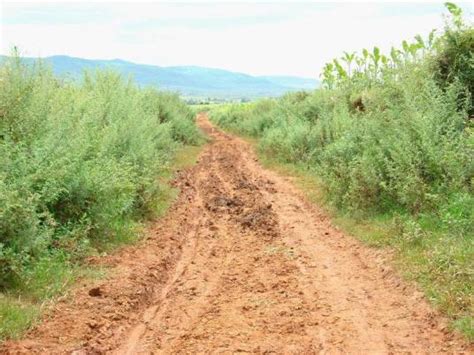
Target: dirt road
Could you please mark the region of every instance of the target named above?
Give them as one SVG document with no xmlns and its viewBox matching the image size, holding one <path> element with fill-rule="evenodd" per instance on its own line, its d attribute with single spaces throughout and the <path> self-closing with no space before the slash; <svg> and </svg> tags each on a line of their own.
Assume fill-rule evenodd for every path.
<svg viewBox="0 0 474 355">
<path fill-rule="evenodd" d="M 344 352 L 366 354 L 403 353 L 467 353 L 474 350 L 446 330 L 444 321 L 427 305 L 421 293 L 399 279 L 389 267 L 383 253 L 365 247 L 336 229 L 321 211 L 307 203 L 291 182 L 261 167 L 249 145 L 240 139 L 213 128 L 205 116 L 200 115 L 197 122 L 212 139 L 193 168 L 180 172 L 175 182 L 181 190 L 180 196 L 170 212 L 149 231 L 149 237 L 138 246 L 127 248 L 98 262 L 111 268 L 110 276 L 92 285 L 88 281 L 73 291 L 73 295 L 58 303 L 51 316 L 30 332 L 25 340 L 7 343 L 2 350 L 7 353 L 141 354 L 208 353 L 294 353 L 303 354 Z"/>
</svg>

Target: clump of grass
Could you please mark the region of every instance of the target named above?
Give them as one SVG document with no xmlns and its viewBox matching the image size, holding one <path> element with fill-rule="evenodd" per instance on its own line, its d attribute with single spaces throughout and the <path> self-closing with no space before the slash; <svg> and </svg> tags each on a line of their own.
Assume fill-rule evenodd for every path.
<svg viewBox="0 0 474 355">
<path fill-rule="evenodd" d="M 10 297 L 0 296 L 0 333 L 3 338 L 15 338 L 22 333 L 31 325 L 32 321 L 38 317 L 39 313 L 39 308 L 37 305 L 33 305 L 21 300 L 17 300 Z"/>
<path fill-rule="evenodd" d="M 397 253 L 400 267 L 409 277 L 418 281 L 430 299 L 468 336 L 472 335 L 473 296 L 474 174 L 474 140 L 472 123 L 468 116 L 472 109 L 472 83 L 468 80 L 472 74 L 472 51 L 467 50 L 474 45 L 471 26 L 464 24 L 456 7 L 449 4 L 453 23 L 448 23 L 444 34 L 437 37 L 432 33 L 427 40 L 417 36 L 412 44 L 404 41 L 401 49 L 394 49 L 386 57 L 377 47 L 372 51 L 363 50 L 360 56 L 349 53 L 327 65 L 323 73 L 324 87 L 311 93 L 289 94 L 277 100 L 263 100 L 244 105 L 229 105 L 210 110 L 211 119 L 224 128 L 258 139 L 260 153 L 281 165 L 294 167 L 293 175 L 304 181 L 308 190 L 324 196 L 325 205 L 335 213 L 340 224 L 372 245 L 392 247 Z"/>
</svg>

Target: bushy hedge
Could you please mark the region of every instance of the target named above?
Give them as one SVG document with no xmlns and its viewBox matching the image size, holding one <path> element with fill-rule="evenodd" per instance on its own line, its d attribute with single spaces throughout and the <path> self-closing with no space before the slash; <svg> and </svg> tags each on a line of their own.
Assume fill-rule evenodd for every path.
<svg viewBox="0 0 474 355">
<path fill-rule="evenodd" d="M 240 109 L 236 106 L 221 109 L 211 113 L 213 119 L 221 125 L 260 138 L 261 149 L 284 162 L 303 163 L 322 177 L 332 199 L 338 206 L 354 210 L 365 209 L 384 211 L 402 208 L 414 213 L 438 209 L 455 195 L 462 199 L 471 198 L 474 168 L 473 157 L 474 151 L 473 138 L 466 120 L 466 110 L 458 111 L 458 85 L 452 85 L 445 91 L 437 86 L 422 66 L 405 71 L 403 80 L 374 86 L 364 94 L 365 112 L 353 112 L 346 99 L 352 95 L 351 88 L 343 88 L 328 92 L 316 91 L 300 101 L 293 101 L 291 95 L 278 101 L 267 101 L 254 103 Z M 262 113 L 262 106 L 267 110 Z"/>
<path fill-rule="evenodd" d="M 168 166 L 177 148 L 183 144 L 196 143 L 199 137 L 191 112 L 176 95 L 151 89 L 141 89 L 113 72 L 103 71 L 85 73 L 79 84 L 56 77 L 39 62 L 32 66 L 23 64 L 20 58 L 15 55 L 0 64 L 0 289 L 23 283 L 29 269 L 51 256 L 60 254 L 64 258 L 79 257 L 95 245 L 116 238 L 125 231 L 128 224 L 153 212 L 164 188 L 156 179 Z"/>
<path fill-rule="evenodd" d="M 463 24 L 458 8 L 452 7 L 453 22 L 440 37 L 431 36 L 426 42 L 418 36 L 414 44 L 403 43 L 404 51 L 392 49 L 392 60 L 384 56 L 376 47 L 372 53 L 365 51 L 362 57 L 346 54 L 348 66 L 355 60 L 358 66 L 346 71 L 337 60 L 326 67 L 324 77 L 325 87 L 310 93 L 289 94 L 278 100 L 264 100 L 245 105 L 226 106 L 211 111 L 211 116 L 218 124 L 261 139 L 260 144 L 261 149 L 285 162 L 298 162 L 317 172 L 324 181 L 330 196 L 337 205 L 346 209 L 386 211 L 402 209 L 414 214 L 424 211 L 438 210 L 455 199 L 470 201 L 466 207 L 467 218 L 474 217 L 472 190 L 474 171 L 474 140 L 469 112 L 472 108 L 472 61 L 471 40 L 462 40 L 472 37 L 472 28 Z M 450 65 L 442 71 L 448 73 L 440 80 L 440 62 L 443 58 L 443 65 Z"/>
</svg>

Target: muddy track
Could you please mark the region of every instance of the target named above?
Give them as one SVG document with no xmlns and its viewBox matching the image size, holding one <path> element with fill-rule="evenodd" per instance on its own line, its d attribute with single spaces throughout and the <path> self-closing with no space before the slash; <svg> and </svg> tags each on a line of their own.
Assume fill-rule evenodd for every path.
<svg viewBox="0 0 474 355">
<path fill-rule="evenodd" d="M 212 139 L 201 155 L 197 165 L 180 173 L 174 182 L 182 192 L 170 212 L 149 231 L 149 237 L 137 246 L 128 248 L 96 262 L 111 268 L 110 277 L 92 284 L 86 282 L 74 289 L 71 296 L 58 303 L 50 315 L 21 341 L 5 343 L 1 353 L 145 354 L 204 353 L 287 353 L 309 354 L 318 353 L 469 353 L 474 349 L 446 330 L 446 322 L 428 306 L 421 293 L 399 279 L 388 266 L 387 256 L 380 252 L 364 247 L 335 228 L 321 211 L 307 203 L 290 181 L 260 167 L 248 143 L 214 128 L 202 114 L 197 120 L 200 126 Z"/>
</svg>

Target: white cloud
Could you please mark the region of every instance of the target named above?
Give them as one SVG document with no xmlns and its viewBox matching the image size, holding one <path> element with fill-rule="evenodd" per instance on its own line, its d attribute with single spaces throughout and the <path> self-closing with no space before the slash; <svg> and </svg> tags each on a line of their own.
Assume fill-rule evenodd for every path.
<svg viewBox="0 0 474 355">
<path fill-rule="evenodd" d="M 381 4 L 278 4 L 261 3 L 217 4 L 176 4 L 136 3 L 132 4 L 102 3 L 100 4 L 74 5 L 74 13 L 68 10 L 70 5 L 48 5 L 44 21 L 38 21 L 41 13 L 30 11 L 46 8 L 30 5 L 8 4 L 4 10 L 9 17 L 1 26 L 2 53 L 6 54 L 14 43 L 30 56 L 44 56 L 56 54 L 65 54 L 88 58 L 118 58 L 156 65 L 180 65 L 189 64 L 224 68 L 254 74 L 291 74 L 315 77 L 323 64 L 344 51 L 351 51 L 376 45 L 387 48 L 413 36 L 418 33 L 427 34 L 431 29 L 442 26 L 441 12 L 443 8 L 439 4 L 439 12 L 429 11 L 414 14 L 408 13 L 402 6 L 398 13 L 387 13 Z M 68 15 L 72 19 L 67 23 Z"/>
</svg>

